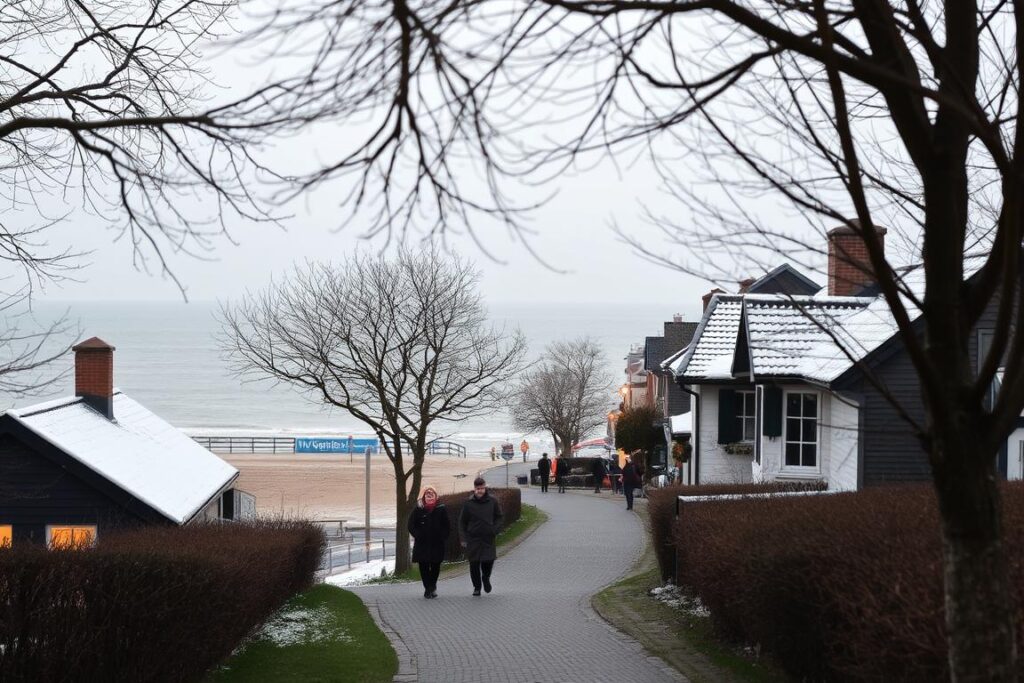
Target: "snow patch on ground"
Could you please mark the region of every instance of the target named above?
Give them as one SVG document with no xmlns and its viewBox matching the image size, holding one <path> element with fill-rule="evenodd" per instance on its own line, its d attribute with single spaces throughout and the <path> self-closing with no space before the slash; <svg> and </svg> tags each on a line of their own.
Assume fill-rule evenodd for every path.
<svg viewBox="0 0 1024 683">
<path fill-rule="evenodd" d="M 663 604 L 698 618 L 706 618 L 710 616 L 710 612 L 702 603 L 698 597 L 688 595 L 679 587 L 670 582 L 663 586 L 653 588 L 649 591 L 649 595 Z"/>
<path fill-rule="evenodd" d="M 362 584 L 371 579 L 379 578 L 384 571 L 391 575 L 394 571 L 396 561 L 392 558 L 387 560 L 376 560 L 356 565 L 350 570 L 333 574 L 325 577 L 323 582 L 337 586 L 349 586 Z"/>
<path fill-rule="evenodd" d="M 343 628 L 335 624 L 333 612 L 327 607 L 308 608 L 296 607 L 284 609 L 264 625 L 252 639 L 268 641 L 279 647 L 284 647 L 303 644 L 316 644 L 336 642 L 348 642 L 353 639 Z"/>
</svg>

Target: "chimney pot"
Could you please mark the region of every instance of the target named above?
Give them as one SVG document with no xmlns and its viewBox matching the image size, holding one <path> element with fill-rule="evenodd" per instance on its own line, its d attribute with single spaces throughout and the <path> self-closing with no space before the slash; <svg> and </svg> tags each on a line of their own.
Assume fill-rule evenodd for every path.
<svg viewBox="0 0 1024 683">
<path fill-rule="evenodd" d="M 673 322 L 675 323 L 679 323 L 683 322 L 683 315 L 679 313 L 675 313 L 673 316 Z"/>
<path fill-rule="evenodd" d="M 828 232 L 828 295 L 833 296 L 849 296 L 854 295 L 865 287 L 875 282 L 875 277 L 872 271 L 866 245 L 860 234 L 858 220 L 850 221 L 857 229 L 846 224 L 832 229 Z M 884 252 L 884 237 L 887 232 L 885 227 L 874 226 Z"/>
<path fill-rule="evenodd" d="M 75 354 L 75 395 L 83 398 L 84 402 L 108 418 L 113 420 L 113 352 L 115 348 L 97 337 L 92 337 L 73 347 Z"/>
</svg>

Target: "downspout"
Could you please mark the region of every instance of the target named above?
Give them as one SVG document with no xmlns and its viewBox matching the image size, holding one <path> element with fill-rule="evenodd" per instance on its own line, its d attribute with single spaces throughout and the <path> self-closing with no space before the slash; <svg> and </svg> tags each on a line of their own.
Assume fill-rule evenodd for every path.
<svg viewBox="0 0 1024 683">
<path fill-rule="evenodd" d="M 691 427 L 691 436 L 693 457 L 693 485 L 699 485 L 699 441 L 700 395 L 687 387 L 686 385 L 679 383 L 683 391 L 691 396 L 691 412 L 694 416 Z"/>
</svg>

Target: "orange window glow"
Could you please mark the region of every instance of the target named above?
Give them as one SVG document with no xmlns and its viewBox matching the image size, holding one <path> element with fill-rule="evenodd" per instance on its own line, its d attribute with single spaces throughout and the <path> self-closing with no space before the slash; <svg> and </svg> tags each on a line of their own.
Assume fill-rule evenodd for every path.
<svg viewBox="0 0 1024 683">
<path fill-rule="evenodd" d="M 96 535 L 96 526 L 91 526 L 52 526 L 48 528 L 49 532 L 49 543 L 51 548 L 56 549 L 63 549 L 82 548 L 91 546 L 94 542 Z"/>
<path fill-rule="evenodd" d="M 13 538 L 13 531 L 11 525 L 0 525 L 0 548 L 8 548 L 12 546 Z"/>
</svg>

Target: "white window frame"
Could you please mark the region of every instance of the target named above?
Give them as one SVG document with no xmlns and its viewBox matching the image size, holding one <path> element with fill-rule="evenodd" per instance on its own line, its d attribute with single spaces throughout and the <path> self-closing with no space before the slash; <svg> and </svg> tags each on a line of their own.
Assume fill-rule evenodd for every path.
<svg viewBox="0 0 1024 683">
<path fill-rule="evenodd" d="M 735 390 L 736 397 L 739 407 L 735 417 L 740 421 L 740 437 L 739 442 L 752 444 L 756 441 L 757 423 L 757 408 L 756 393 L 755 389 L 744 390 Z M 749 415 L 744 412 L 746 408 L 746 395 L 751 395 L 751 409 L 752 411 Z M 752 421 L 751 425 L 752 433 L 748 436 L 745 432 L 747 421 L 748 419 Z"/>
<path fill-rule="evenodd" d="M 98 526 L 94 524 L 65 523 L 46 524 L 46 546 L 48 549 L 52 548 L 52 529 L 67 527 L 74 529 L 92 529 L 92 546 L 95 546 L 98 536 Z"/>
<path fill-rule="evenodd" d="M 783 395 L 783 425 L 781 463 L 781 473 L 812 475 L 819 475 L 821 471 L 822 453 L 822 417 L 823 405 L 821 393 L 816 391 L 800 390 L 784 390 Z M 788 399 L 792 395 L 812 395 L 816 397 L 817 413 L 815 417 L 815 466 L 797 465 L 787 465 L 786 460 L 786 448 L 789 443 L 788 424 L 789 424 Z M 793 443 L 806 444 L 811 442 L 799 440 Z"/>
</svg>

